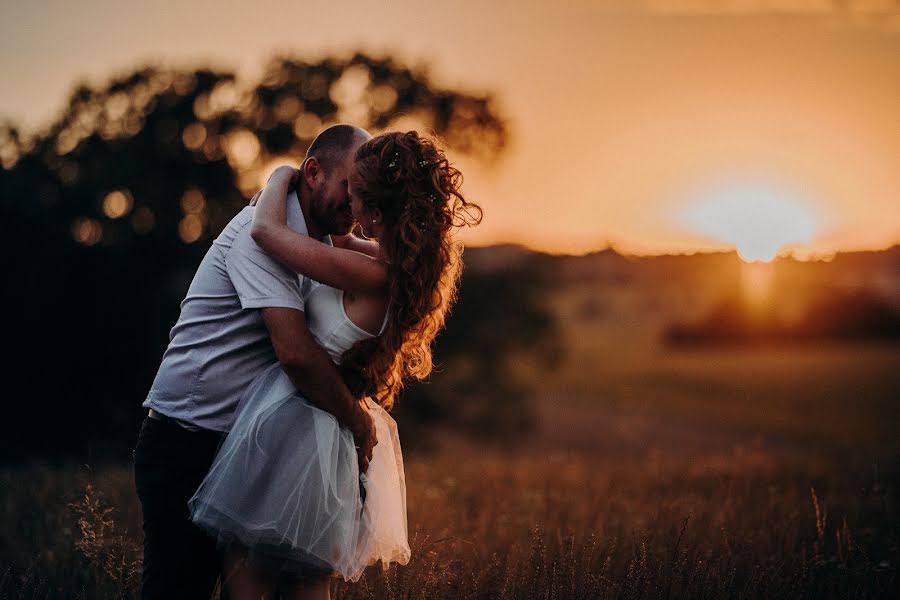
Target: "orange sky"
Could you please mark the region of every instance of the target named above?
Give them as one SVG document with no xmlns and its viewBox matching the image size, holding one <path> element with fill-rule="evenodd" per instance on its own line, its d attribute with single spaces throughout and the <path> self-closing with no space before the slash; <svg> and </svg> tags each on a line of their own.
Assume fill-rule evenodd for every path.
<svg viewBox="0 0 900 600">
<path fill-rule="evenodd" d="M 210 64 L 235 69 L 250 81 L 276 51 L 318 56 L 360 48 L 375 54 L 391 53 L 415 65 L 427 64 L 439 84 L 493 92 L 510 121 L 513 136 L 508 154 L 490 170 L 459 157 L 468 194 L 486 207 L 485 222 L 464 237 L 472 245 L 512 241 L 551 251 L 584 252 L 613 243 L 618 249 L 639 254 L 729 248 L 714 226 L 703 231 L 683 218 L 695 204 L 762 187 L 808 214 L 816 228 L 809 241 L 788 246 L 803 255 L 888 246 L 900 239 L 900 1 L 864 0 L 844 2 L 765 0 L 571 0 L 560 2 L 499 1 L 491 2 L 372 1 L 312 3 L 267 0 L 250 3 L 166 1 L 136 3 L 90 0 L 74 3 L 47 1 L 24 6 L 4 0 L 0 14 L 0 116 L 34 129 L 45 123 L 60 109 L 76 80 L 102 81 L 109 75 L 147 61 L 178 65 Z M 709 218 L 747 220 L 740 213 Z M 767 229 L 764 218 L 746 226 Z"/>
</svg>

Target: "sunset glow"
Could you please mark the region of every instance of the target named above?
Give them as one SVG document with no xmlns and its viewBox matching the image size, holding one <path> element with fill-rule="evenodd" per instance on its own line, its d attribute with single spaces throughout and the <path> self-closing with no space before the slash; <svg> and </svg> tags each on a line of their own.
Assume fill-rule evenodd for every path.
<svg viewBox="0 0 900 600">
<path fill-rule="evenodd" d="M 818 219 L 811 209 L 800 203 L 788 192 L 772 186 L 757 184 L 734 184 L 710 190 L 686 209 L 682 216 L 682 222 L 693 231 L 733 245 L 742 259 L 748 262 L 768 262 L 774 259 L 780 250 L 788 244 L 810 241 L 818 231 Z"/>
<path fill-rule="evenodd" d="M 0 59 L 0 76 L 6 84 L 0 115 L 30 133 L 50 124 L 79 82 L 98 84 L 121 72 L 145 64 L 209 66 L 234 71 L 236 79 L 198 98 L 193 110 L 198 118 L 242 105 L 245 90 L 264 75 L 268 60 L 279 54 L 311 60 L 363 52 L 394 58 L 398 64 L 425 71 L 439 84 L 490 96 L 509 125 L 511 143 L 496 160 L 483 163 L 450 148 L 449 155 L 465 174 L 465 193 L 485 208 L 483 224 L 460 235 L 469 246 L 512 242 L 551 252 L 585 253 L 611 244 L 624 253 L 655 254 L 737 249 L 746 261 L 769 261 L 781 251 L 807 257 L 849 250 L 882 249 L 900 241 L 900 130 L 895 116 L 900 96 L 900 17 L 896 3 L 629 1 L 542 3 L 528 0 L 518 6 L 463 0 L 449 11 L 407 0 L 381 5 L 335 0 L 327 11 L 306 11 L 298 34 L 294 3 L 272 0 L 256 11 L 234 4 L 163 2 L 117 10 L 91 2 L 73 13 L 48 10 L 40 3 L 9 4 L 3 11 L 0 33 L 7 45 Z M 209 160 L 225 157 L 237 171 L 241 192 L 250 195 L 264 168 L 255 131 L 207 131 L 202 124 L 185 123 L 176 133 L 188 150 Z M 393 107 L 397 92 L 384 86 L 368 89 L 369 73 L 352 71 L 330 88 L 313 76 L 305 84 L 305 93 L 338 103 L 335 120 L 358 120 L 371 106 Z M 112 97 L 103 115 L 85 115 L 61 139 L 61 151 L 71 150 L 82 137 L 81 125 L 101 119 L 104 140 L 126 135 L 137 125 L 124 98 Z M 696 183 L 719 181 L 733 173 L 777 174 L 803 193 L 752 190 L 767 179 L 739 182 L 715 195 L 678 196 Z M 278 98 L 276 116 L 304 138 L 327 125 L 296 98 Z M 0 138 L 0 163 L 11 166 L 17 158 L 16 146 Z M 418 127 L 415 114 L 398 114 L 389 128 Z M 160 81 L 186 93 L 197 81 Z M 59 176 L 70 183 L 78 175 L 63 164 Z M 673 212 L 686 215 L 688 223 L 670 218 Z M 116 35 L 96 36 L 98 26 Z M 159 44 L 161 35 L 178 43 Z"/>
</svg>

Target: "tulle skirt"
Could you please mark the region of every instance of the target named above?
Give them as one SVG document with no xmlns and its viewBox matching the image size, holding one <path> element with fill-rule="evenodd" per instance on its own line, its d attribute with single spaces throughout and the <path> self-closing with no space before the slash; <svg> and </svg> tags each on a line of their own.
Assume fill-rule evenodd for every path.
<svg viewBox="0 0 900 600">
<path fill-rule="evenodd" d="M 256 379 L 238 406 L 233 426 L 223 442 L 207 476 L 189 502 L 192 520 L 226 547 L 236 544 L 246 551 L 249 559 L 269 571 L 290 575 L 330 574 L 355 582 L 366 567 L 380 561 L 385 569 L 394 562 L 406 565 L 410 556 L 407 533 L 405 476 L 396 423 L 377 403 L 367 399 L 367 409 L 374 422 L 378 441 L 366 474 L 360 474 L 353 436 L 346 428 L 341 428 L 333 415 L 316 407 L 299 394 L 279 365 L 274 366 Z"/>
</svg>

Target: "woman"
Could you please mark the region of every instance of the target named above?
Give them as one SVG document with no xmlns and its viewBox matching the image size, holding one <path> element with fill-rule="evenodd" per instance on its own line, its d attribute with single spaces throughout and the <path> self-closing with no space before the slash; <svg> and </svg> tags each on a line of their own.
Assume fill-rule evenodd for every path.
<svg viewBox="0 0 900 600">
<path fill-rule="evenodd" d="M 333 246 L 293 232 L 286 224 L 285 200 L 298 172 L 285 166 L 274 172 L 260 197 L 254 217 L 253 237 L 266 251 L 294 270 L 322 284 L 311 293 L 306 304 L 310 332 L 339 365 L 350 390 L 364 401 L 376 428 L 378 440 L 366 473 L 360 474 L 352 435 L 330 415 L 302 398 L 278 365 L 259 377 L 242 400 L 233 426 L 207 476 L 190 503 L 193 520 L 229 547 L 224 571 L 231 598 L 263 597 L 277 586 L 292 597 L 329 597 L 330 575 L 356 581 L 368 564 L 408 561 L 404 472 L 395 423 L 387 413 L 406 379 L 422 379 L 432 371 L 430 344 L 442 326 L 457 289 L 461 247 L 451 238 L 454 228 L 480 223 L 481 210 L 460 195 L 461 173 L 450 165 L 441 149 L 415 132 L 391 133 L 372 138 L 358 149 L 348 187 L 353 215 L 367 239 L 333 238 Z"/>
</svg>

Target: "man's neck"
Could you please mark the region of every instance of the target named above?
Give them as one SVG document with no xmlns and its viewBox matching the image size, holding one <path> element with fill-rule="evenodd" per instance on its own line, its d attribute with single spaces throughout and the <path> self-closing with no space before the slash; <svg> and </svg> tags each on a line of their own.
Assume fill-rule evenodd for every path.
<svg viewBox="0 0 900 600">
<path fill-rule="evenodd" d="M 309 236 L 315 239 L 322 239 L 326 234 L 312 216 L 311 203 L 308 191 L 301 187 L 297 187 L 297 195 L 306 225 Z"/>
</svg>

